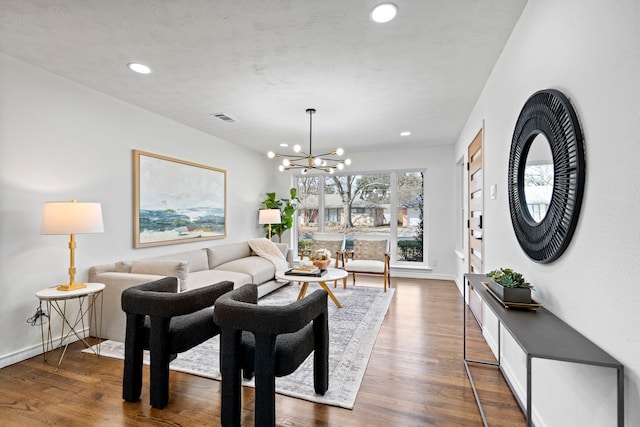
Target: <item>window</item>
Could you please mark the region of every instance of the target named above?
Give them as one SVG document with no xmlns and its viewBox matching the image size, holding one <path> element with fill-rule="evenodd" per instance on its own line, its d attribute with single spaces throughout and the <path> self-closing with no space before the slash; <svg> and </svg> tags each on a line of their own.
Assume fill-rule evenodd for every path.
<svg viewBox="0 0 640 427">
<path fill-rule="evenodd" d="M 397 189 L 396 193 L 397 203 L 397 252 L 396 257 L 398 261 L 423 262 L 423 193 L 424 181 L 422 172 L 399 172 L 397 175 Z"/>
<path fill-rule="evenodd" d="M 424 171 L 395 171 L 383 173 L 365 173 L 350 175 L 341 175 L 315 176 L 301 175 L 295 177 L 301 202 L 297 215 L 297 237 L 299 250 L 305 248 L 315 232 L 345 232 L 347 239 L 347 249 L 351 247 L 353 235 L 365 233 L 388 234 L 392 243 L 392 260 L 399 262 L 424 263 L 423 205 Z"/>
<path fill-rule="evenodd" d="M 298 226 L 296 230 L 298 246 L 298 252 L 300 253 L 311 246 L 311 237 L 314 233 L 319 231 L 318 223 L 319 219 L 319 201 L 318 194 L 320 181 L 318 176 L 301 176 L 296 179 L 296 183 L 298 191 L 298 197 L 300 201 L 297 212 L 296 222 Z"/>
<path fill-rule="evenodd" d="M 336 209 L 338 208 L 333 209 L 329 208 L 330 209 L 325 209 L 325 217 L 327 222 L 330 223 L 336 223 L 336 224 L 340 222 L 340 215 L 342 211 L 342 209 Z"/>
</svg>

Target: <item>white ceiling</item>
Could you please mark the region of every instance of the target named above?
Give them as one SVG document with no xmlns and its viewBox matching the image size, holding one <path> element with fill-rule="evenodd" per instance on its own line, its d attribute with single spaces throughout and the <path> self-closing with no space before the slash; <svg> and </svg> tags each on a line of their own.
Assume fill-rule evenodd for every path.
<svg viewBox="0 0 640 427">
<path fill-rule="evenodd" d="M 306 108 L 318 109 L 313 118 L 313 142 L 314 154 L 342 146 L 347 152 L 450 144 L 454 143 L 527 0 L 394 0 L 400 9 L 396 19 L 386 24 L 373 24 L 367 16 L 375 0 L 0 0 L 0 51 L 7 54 L 189 126 L 260 152 L 279 149 L 281 141 L 309 147 L 309 119 Z M 155 71 L 147 76 L 134 74 L 125 65 L 132 61 L 144 62 Z M 222 112 L 236 120 L 229 124 L 211 115 Z M 405 129 L 413 133 L 408 137 L 398 136 Z"/>
</svg>

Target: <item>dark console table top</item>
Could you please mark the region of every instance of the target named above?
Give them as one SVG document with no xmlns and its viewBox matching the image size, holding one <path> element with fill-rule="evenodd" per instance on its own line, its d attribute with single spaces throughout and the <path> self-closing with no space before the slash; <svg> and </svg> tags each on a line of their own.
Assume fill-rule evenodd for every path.
<svg viewBox="0 0 640 427">
<path fill-rule="evenodd" d="M 535 357 L 618 368 L 623 365 L 590 340 L 544 307 L 540 307 L 535 311 L 523 309 L 506 308 L 491 295 L 482 283 L 487 281 L 487 277 L 482 274 L 465 274 L 466 278 L 473 286 L 476 291 L 526 353 L 532 357 Z"/>
</svg>

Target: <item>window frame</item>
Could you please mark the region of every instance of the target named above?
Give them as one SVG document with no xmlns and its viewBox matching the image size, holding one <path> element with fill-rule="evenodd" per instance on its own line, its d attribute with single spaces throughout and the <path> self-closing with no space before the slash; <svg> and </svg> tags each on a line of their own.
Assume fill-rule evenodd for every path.
<svg viewBox="0 0 640 427">
<path fill-rule="evenodd" d="M 333 176 L 388 175 L 390 179 L 389 186 L 389 214 L 391 217 L 389 221 L 389 232 L 391 243 L 391 264 L 397 266 L 421 268 L 428 266 L 428 239 L 427 220 L 428 216 L 427 193 L 427 168 L 412 168 L 410 169 L 401 169 L 378 171 L 357 171 L 346 173 L 337 173 Z M 398 191 L 398 178 L 399 174 L 407 174 L 410 173 L 422 173 L 422 229 L 423 233 L 422 250 L 423 256 L 421 261 L 409 261 L 397 259 L 398 230 L 397 221 L 393 220 L 398 211 L 398 203 L 397 199 Z M 292 177 L 294 187 L 300 189 L 300 179 L 309 178 L 318 178 L 318 207 L 317 232 L 325 232 L 325 226 L 327 214 L 325 206 L 325 181 L 326 175 L 322 174 L 305 175 L 301 174 L 294 174 Z M 299 244 L 299 215 L 295 215 L 294 227 L 292 231 L 292 243 L 296 249 Z"/>
</svg>

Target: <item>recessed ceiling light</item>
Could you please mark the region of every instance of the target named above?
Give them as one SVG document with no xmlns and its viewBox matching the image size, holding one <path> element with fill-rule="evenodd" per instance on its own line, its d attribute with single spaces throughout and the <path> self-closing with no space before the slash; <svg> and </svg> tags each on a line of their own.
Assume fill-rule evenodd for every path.
<svg viewBox="0 0 640 427">
<path fill-rule="evenodd" d="M 279 145 L 282 147 L 288 147 L 288 143 L 280 143 Z"/>
<path fill-rule="evenodd" d="M 143 64 L 139 63 L 132 62 L 132 63 L 127 64 L 128 68 L 137 73 L 144 74 L 149 74 L 152 72 L 151 68 Z"/>
<path fill-rule="evenodd" d="M 404 131 L 399 134 L 402 136 L 410 136 L 411 134 L 411 132 L 409 131 Z"/>
<path fill-rule="evenodd" d="M 373 8 L 370 13 L 370 18 L 373 22 L 378 23 L 385 23 L 390 21 L 395 18 L 398 11 L 398 7 L 392 3 L 381 3 Z"/>
</svg>

